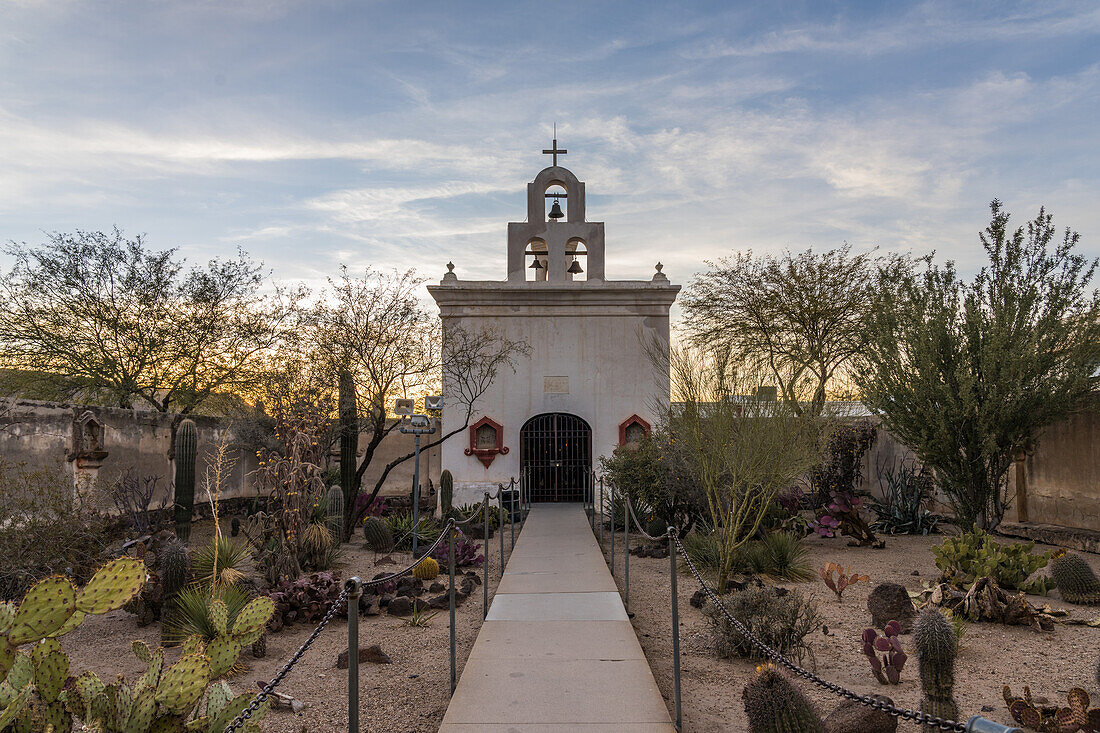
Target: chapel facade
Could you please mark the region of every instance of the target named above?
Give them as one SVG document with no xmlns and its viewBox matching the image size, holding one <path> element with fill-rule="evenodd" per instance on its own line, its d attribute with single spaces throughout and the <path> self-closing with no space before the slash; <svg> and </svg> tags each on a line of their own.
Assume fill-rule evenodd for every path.
<svg viewBox="0 0 1100 733">
<path fill-rule="evenodd" d="M 527 187 L 527 219 L 507 226 L 507 278 L 502 281 L 461 281 L 450 263 L 441 283 L 427 287 L 440 309 L 443 331 L 443 359 L 447 359 L 448 335 L 459 328 L 473 334 L 488 329 L 507 339 L 527 343 L 530 352 L 515 359 L 515 374 L 508 366 L 499 370 L 489 390 L 476 403 L 477 412 L 466 432 L 442 443 L 441 467 L 454 475 L 454 505 L 472 504 L 512 478 L 523 481 L 531 501 L 583 501 L 602 457 L 647 433 L 669 400 L 669 374 L 648 356 L 652 348 L 668 350 L 670 332 L 669 311 L 679 291 L 663 273 L 659 262 L 650 281 L 614 281 L 606 278 L 604 224 L 586 219 L 585 184 L 558 162 L 557 140 L 550 151 L 554 164 L 540 171 Z M 450 391 L 445 381 L 442 432 L 447 433 L 463 425 L 465 409 L 445 397 Z"/>
</svg>

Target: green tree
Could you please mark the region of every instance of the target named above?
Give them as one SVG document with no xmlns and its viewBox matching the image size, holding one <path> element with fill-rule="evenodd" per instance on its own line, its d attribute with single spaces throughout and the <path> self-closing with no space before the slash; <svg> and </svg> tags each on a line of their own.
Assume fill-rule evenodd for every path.
<svg viewBox="0 0 1100 733">
<path fill-rule="evenodd" d="M 962 280 L 951 262 L 939 267 L 930 257 L 916 263 L 897 261 L 883 271 L 882 283 L 867 322 L 868 344 L 859 361 L 856 380 L 866 404 L 881 414 L 885 427 L 931 467 L 963 527 L 996 528 L 1007 509 L 1006 474 L 1018 449 L 1035 443 L 1042 428 L 1076 410 L 1097 387 L 1100 362 L 1100 294 L 1088 288 L 1098 265 L 1074 252 L 1080 235 L 1067 229 L 1059 242 L 1052 216 L 1043 210 L 1023 228 L 1009 229 L 1009 216 L 996 199 L 991 205 L 992 221 L 979 238 L 989 261 L 969 283 Z"/>
<path fill-rule="evenodd" d="M 718 587 L 722 589 L 733 567 L 738 548 L 754 536 L 776 495 L 821 461 L 820 437 L 823 418 L 797 413 L 789 402 L 746 396 L 749 387 L 759 383 L 755 372 L 730 361 L 727 352 L 675 347 L 666 358 L 670 370 L 672 403 L 666 422 L 671 448 L 688 467 L 704 496 L 706 518 L 714 529 L 719 545 Z"/>
<path fill-rule="evenodd" d="M 743 253 L 708 264 L 711 269 L 695 277 L 682 299 L 689 342 L 697 346 L 719 344 L 729 349 L 736 360 L 750 365 L 766 380 L 774 380 L 783 399 L 799 414 L 806 408 L 813 415 L 821 415 L 829 392 L 834 390 L 864 343 L 863 323 L 872 297 L 875 258 L 869 253 L 853 255 L 847 245 L 820 254 L 811 250 L 774 256 Z"/>
<path fill-rule="evenodd" d="M 242 391 L 254 386 L 259 359 L 279 344 L 294 314 L 297 294 L 277 289 L 268 296 L 259 292 L 264 284 L 263 268 L 239 252 L 236 258 L 211 260 L 205 267 L 185 268 L 173 249 L 157 252 L 147 248 L 142 236 L 127 238 L 117 229 L 110 233 L 78 231 L 74 234 L 51 233 L 45 246 L 10 245 L 4 250 L 16 260 L 10 271 L 0 274 L 0 367 L 50 374 L 64 384 L 70 396 L 93 399 L 128 408 L 142 404 L 159 411 L 187 415 L 217 396 Z"/>
</svg>

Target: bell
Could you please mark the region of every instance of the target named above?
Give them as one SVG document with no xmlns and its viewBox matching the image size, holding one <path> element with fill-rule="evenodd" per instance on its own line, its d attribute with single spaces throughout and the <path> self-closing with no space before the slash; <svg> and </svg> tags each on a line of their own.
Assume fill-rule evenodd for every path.
<svg viewBox="0 0 1100 733">
<path fill-rule="evenodd" d="M 551 209 L 547 217 L 554 220 L 564 218 L 565 215 L 560 207 L 558 199 L 555 199 Z"/>
<path fill-rule="evenodd" d="M 578 261 L 574 260 L 566 271 L 571 274 L 579 274 L 583 272 L 583 269 Z"/>
<path fill-rule="evenodd" d="M 533 261 L 528 267 L 531 269 L 539 270 L 537 269 L 543 269 L 543 266 L 537 256 Z"/>
</svg>

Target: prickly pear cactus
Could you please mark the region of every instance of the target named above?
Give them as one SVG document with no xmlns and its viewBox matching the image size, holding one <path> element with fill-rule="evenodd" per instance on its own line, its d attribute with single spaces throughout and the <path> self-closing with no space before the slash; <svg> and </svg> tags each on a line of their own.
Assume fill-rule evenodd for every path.
<svg viewBox="0 0 1100 733">
<path fill-rule="evenodd" d="M 197 446 L 197 427 L 191 419 L 184 419 L 178 427 L 176 435 L 175 458 L 176 463 L 175 478 L 175 515 L 176 535 L 182 542 L 187 542 L 190 536 L 196 474 Z"/>
<path fill-rule="evenodd" d="M 809 702 L 796 687 L 770 663 L 757 668 L 757 676 L 745 686 L 742 695 L 751 733 L 824 733 L 824 724 Z"/>
<path fill-rule="evenodd" d="M 874 628 L 868 628 L 863 632 L 862 639 L 863 653 L 868 657 L 873 673 L 881 684 L 899 684 L 901 672 L 907 657 L 901 646 L 899 634 L 901 629 L 899 622 L 891 620 L 884 629 L 883 636 L 879 636 Z"/>
<path fill-rule="evenodd" d="M 137 595 L 146 579 L 145 566 L 139 559 L 124 557 L 102 566 L 83 589 L 77 590 L 66 578 L 46 578 L 30 588 L 20 604 L 0 603 L 0 714 L 0 730 L 29 731 L 47 730 L 66 731 L 72 729 L 72 712 L 64 689 L 69 675 L 69 661 L 56 638 L 77 627 L 87 614 L 99 614 L 120 608 Z M 33 645 L 28 653 L 15 650 L 26 643 Z"/>
</svg>

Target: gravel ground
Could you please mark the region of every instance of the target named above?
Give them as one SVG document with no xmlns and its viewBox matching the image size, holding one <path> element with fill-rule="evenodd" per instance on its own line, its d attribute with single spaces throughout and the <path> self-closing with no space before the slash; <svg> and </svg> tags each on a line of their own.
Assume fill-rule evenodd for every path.
<svg viewBox="0 0 1100 733">
<path fill-rule="evenodd" d="M 919 591 L 922 579 L 933 583 L 939 576 L 930 547 L 942 541 L 942 536 L 887 538 L 887 549 L 848 548 L 845 540 L 814 537 L 806 539 L 812 550 L 811 563 L 815 569 L 832 560 L 871 576 L 871 582 L 847 588 L 841 604 L 820 580 L 782 585 L 814 595 L 829 633 L 816 632 L 810 636 L 819 675 L 861 693 L 889 695 L 900 706 L 914 708 L 919 704 L 920 685 L 910 634 L 901 636 L 904 649 L 911 655 L 898 686 L 882 686 L 875 680 L 861 651 L 860 633 L 871 623 L 865 600 L 876 583 L 891 581 Z M 1084 687 L 1096 702 L 1100 697 L 1093 674 L 1100 649 L 1100 629 L 1076 625 L 1057 625 L 1053 633 L 1040 633 L 1029 628 L 973 623 L 966 628 L 957 662 L 955 694 L 963 721 L 977 713 L 1001 722 L 1010 722 L 1000 688 L 1007 683 L 1019 694 L 1027 683 L 1035 694 L 1064 704 L 1066 691 L 1076 686 Z M 678 574 L 684 729 L 693 733 L 747 730 L 740 692 L 755 672 L 756 661 L 718 659 L 713 655 L 709 621 L 687 602 L 699 586 L 686 568 Z M 668 560 L 630 557 L 630 609 L 638 636 L 671 713 L 672 707 L 672 677 Z M 1100 610 L 1066 603 L 1053 590 L 1048 597 L 1030 596 L 1032 604 L 1050 603 L 1056 608 L 1067 608 L 1075 618 L 1093 619 Z M 798 683 L 825 715 L 840 699 L 805 682 Z M 622 589 L 622 544 L 617 543 L 615 579 Z M 1085 555 L 1093 568 L 1100 572 L 1100 556 Z M 914 724 L 903 723 L 898 730 L 919 730 Z"/>
<path fill-rule="evenodd" d="M 360 618 L 360 646 L 377 643 L 394 661 L 390 665 L 360 664 L 360 731 L 381 733 L 437 731 L 449 701 L 449 628 L 447 611 L 442 611 L 427 628 L 410 628 L 402 619 L 387 615 Z M 346 647 L 346 619 L 336 618 L 277 689 L 301 700 L 308 706 L 299 714 L 274 709 L 265 719 L 262 730 L 274 733 L 293 733 L 347 730 L 347 672 L 336 668 L 337 655 Z M 122 610 L 91 618 L 61 640 L 72 661 L 72 675 L 91 669 L 107 682 L 120 673 L 132 682 L 144 667 L 130 652 L 131 640 L 142 639 L 154 647 L 159 643 L 159 623 L 139 629 L 133 616 Z M 234 692 L 256 691 L 255 680 L 269 680 L 313 630 L 299 623 L 268 637 L 267 657 L 255 660 L 246 649 L 241 659 L 249 668 L 228 680 Z M 338 570 L 344 578 L 357 574 L 365 579 L 406 566 L 412 560 L 408 553 L 394 553 L 392 557 L 401 565 L 375 564 L 375 555 L 356 542 L 345 544 Z M 482 623 L 482 597 L 481 585 L 457 611 L 457 665 L 460 674 Z M 500 574 L 499 539 L 490 539 L 490 604 Z M 197 525 L 193 534 L 197 542 L 212 532 L 212 523 Z M 168 661 L 178 659 L 179 650 L 168 650 Z M 510 552 L 510 537 L 506 533 L 505 552 Z"/>
</svg>

